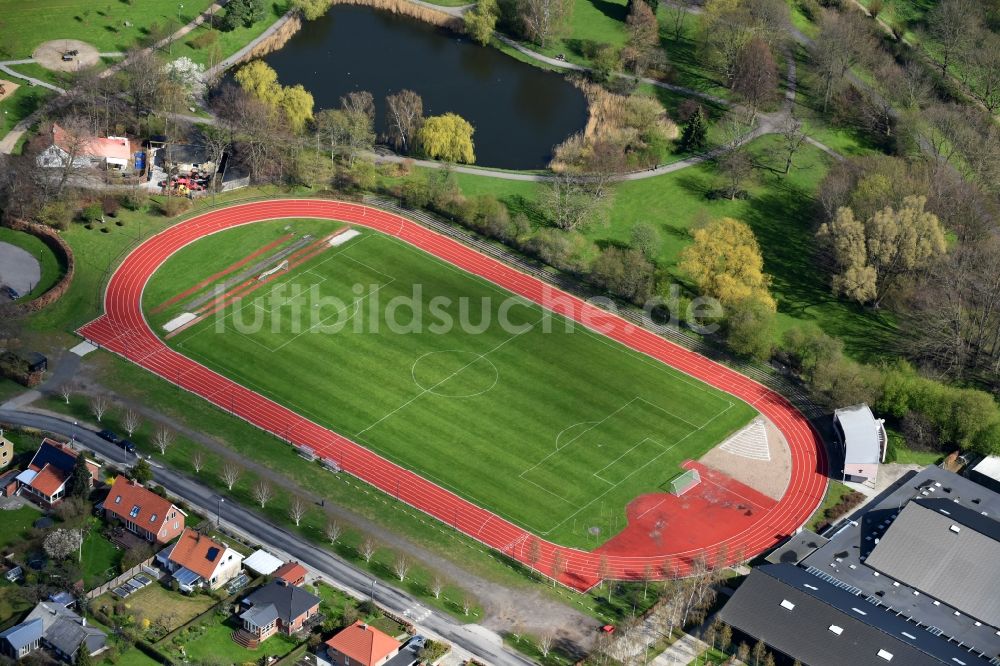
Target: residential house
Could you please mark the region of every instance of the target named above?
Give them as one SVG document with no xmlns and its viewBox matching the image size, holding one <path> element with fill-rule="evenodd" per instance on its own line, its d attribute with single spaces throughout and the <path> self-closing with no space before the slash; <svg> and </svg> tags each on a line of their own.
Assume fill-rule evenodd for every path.
<svg viewBox="0 0 1000 666">
<path fill-rule="evenodd" d="M 14 455 L 14 450 L 13 443 L 9 440 L 2 436 L 4 431 L 0 430 L 0 470 L 5 468 L 12 462 Z"/>
<path fill-rule="evenodd" d="M 286 585 L 299 586 L 305 582 L 305 578 L 308 572 L 300 563 L 293 561 L 284 564 L 273 572 L 274 579 Z"/>
<path fill-rule="evenodd" d="M 242 568 L 243 556 L 233 549 L 191 528 L 186 528 L 177 541 L 159 553 L 156 558 L 161 565 L 172 573 L 181 590 L 189 592 L 198 587 L 218 588 L 237 576 Z"/>
<path fill-rule="evenodd" d="M 61 168 L 71 161 L 73 167 L 80 168 L 93 167 L 109 169 L 124 170 L 127 166 L 132 153 L 129 138 L 116 136 L 79 138 L 54 122 L 49 135 L 49 145 L 35 158 L 39 167 Z"/>
<path fill-rule="evenodd" d="M 352 625 L 344 629 L 325 642 L 328 660 L 335 666 L 381 666 L 394 657 L 402 646 L 400 642 L 377 629 L 358 620 Z"/>
<path fill-rule="evenodd" d="M 14 659 L 22 659 L 40 646 L 43 630 L 41 619 L 30 620 L 9 628 L 0 634 L 0 653 Z"/>
<path fill-rule="evenodd" d="M 115 481 L 102 505 L 106 517 L 119 520 L 125 528 L 147 541 L 158 544 L 166 544 L 178 536 L 185 528 L 185 513 L 168 500 L 147 489 L 142 485 L 123 476 L 118 476 Z"/>
<path fill-rule="evenodd" d="M 318 612 L 320 598 L 300 588 L 275 580 L 259 588 L 251 593 L 241 602 L 241 606 L 246 609 L 240 616 L 243 636 L 234 636 L 234 640 L 245 646 L 251 645 L 255 647 L 260 642 L 279 632 L 290 635 L 302 629 L 306 621 Z"/>
<path fill-rule="evenodd" d="M 78 453 L 67 445 L 45 438 L 26 469 L 16 477 L 17 493 L 46 508 L 50 508 L 62 500 L 66 492 L 66 487 L 72 475 Z M 97 480 L 101 466 L 97 463 L 87 459 L 87 467 L 90 472 L 91 484 Z"/>
<path fill-rule="evenodd" d="M 49 648 L 58 658 L 68 663 L 76 663 L 78 652 L 82 649 L 91 657 L 104 651 L 107 646 L 107 637 L 101 630 L 88 625 L 86 619 L 63 604 L 46 602 L 41 602 L 31 612 L 24 621 L 0 634 L 0 652 L 16 659 L 22 659 L 27 655 L 42 646 Z"/>
</svg>

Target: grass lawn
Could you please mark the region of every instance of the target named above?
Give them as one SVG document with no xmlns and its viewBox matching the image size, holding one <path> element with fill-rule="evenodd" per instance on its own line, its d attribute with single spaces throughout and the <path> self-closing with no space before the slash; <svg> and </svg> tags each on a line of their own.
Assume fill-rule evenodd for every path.
<svg viewBox="0 0 1000 666">
<path fill-rule="evenodd" d="M 0 532 L 0 551 L 5 551 L 9 548 L 23 539 L 27 531 L 31 528 L 33 523 L 44 515 L 40 511 L 32 506 L 27 506 L 14 510 L 0 512 L 3 528 Z"/>
<path fill-rule="evenodd" d="M 158 584 L 152 584 L 128 597 L 123 601 L 129 613 L 135 618 L 136 624 L 140 625 L 143 619 L 148 619 L 154 625 L 159 622 L 169 631 L 176 629 L 213 606 L 217 602 L 207 594 L 186 595 L 179 592 L 173 592 Z M 97 607 L 112 606 L 118 599 L 107 593 L 96 600 Z M 106 612 L 110 617 L 111 611 L 109 607 Z"/>
<path fill-rule="evenodd" d="M 72 78 L 75 73 L 60 72 L 51 70 L 37 63 L 27 63 L 11 66 L 11 68 L 18 73 L 44 81 L 63 88 L 69 88 L 72 84 Z M 16 82 L 27 85 L 26 81 L 19 79 Z"/>
<path fill-rule="evenodd" d="M 148 656 L 137 648 L 133 647 L 119 654 L 117 661 L 113 662 L 114 666 L 157 666 L 158 662 Z M 104 660 L 97 663 L 110 665 L 113 663 L 107 660 Z"/>
<path fill-rule="evenodd" d="M 708 664 L 723 664 L 730 657 L 727 654 L 715 648 L 709 648 L 696 657 L 695 659 L 689 662 L 689 666 L 704 666 Z"/>
<path fill-rule="evenodd" d="M 256 650 L 248 650 L 238 645 L 232 640 L 231 635 L 239 626 L 238 621 L 232 616 L 223 619 L 214 615 L 176 635 L 168 641 L 157 644 L 159 649 L 177 656 L 181 655 L 181 647 L 186 661 L 193 663 L 217 663 L 234 664 L 257 663 L 260 658 L 266 656 L 282 656 L 294 649 L 299 643 L 294 639 L 279 633 L 267 639 Z"/>
<path fill-rule="evenodd" d="M 943 453 L 936 451 L 925 451 L 910 449 L 907 445 L 905 439 L 899 431 L 891 428 L 887 428 L 889 440 L 886 456 L 886 462 L 893 462 L 901 464 L 913 464 L 925 466 L 938 464 L 944 457 Z"/>
<path fill-rule="evenodd" d="M 40 86 L 31 86 L 23 81 L 14 81 L 22 84 L 15 92 L 0 103 L 0 137 L 5 135 L 19 122 L 28 116 L 45 103 L 47 99 L 55 95 L 54 92 Z"/>
<path fill-rule="evenodd" d="M 30 609 L 34 604 L 30 603 L 21 593 L 19 586 L 8 582 L 5 578 L 0 578 L 0 626 L 6 626 L 8 622 L 12 622 L 12 618 L 17 615 Z"/>
<path fill-rule="evenodd" d="M 508 299 L 509 294 L 391 238 L 365 230 L 360 237 L 318 255 L 216 321 L 207 320 L 168 340 L 169 345 L 434 481 L 548 538 L 579 547 L 596 546 L 587 529 L 599 525 L 602 535 L 612 536 L 617 516 L 636 495 L 657 490 L 676 473 L 682 460 L 697 458 L 752 417 L 751 407 L 580 327 L 568 333 L 565 322 L 536 306 Z M 244 243 L 245 229 L 233 229 L 196 242 L 170 259 L 151 281 L 145 304 L 149 311 L 160 302 L 156 294 L 178 293 L 229 264 L 211 259 L 234 245 L 248 254 L 262 246 L 259 232 Z M 390 302 L 405 298 L 421 289 L 414 313 L 398 317 Z M 186 310 L 182 301 L 150 317 L 154 326 Z M 275 239 L 286 233 L 287 222 L 266 223 Z M 333 371 L 301 372 L 317 360 Z M 428 326 L 413 334 L 414 315 Z M 296 288 L 313 297 L 290 296 Z M 577 388 L 592 387 L 583 397 Z"/>
<path fill-rule="evenodd" d="M 797 154 L 787 177 L 774 171 L 782 161 L 771 154 L 778 147 L 779 137 L 769 136 L 755 140 L 750 147 L 761 168 L 748 188 L 750 198 L 732 201 L 711 196 L 720 181 L 714 164 L 709 162 L 654 178 L 625 182 L 617 187 L 608 225 L 588 228 L 584 234 L 600 246 L 628 243 L 632 227 L 639 222 L 651 223 L 660 230 L 661 244 L 656 263 L 672 277 L 683 282 L 683 276 L 674 271 L 680 251 L 691 242 L 690 229 L 699 220 L 731 216 L 749 223 L 761 244 L 766 270 L 774 279 L 772 291 L 778 301 L 777 336 L 792 326 L 811 323 L 844 340 L 847 352 L 860 359 L 874 359 L 881 355 L 897 332 L 892 318 L 832 297 L 826 276 L 815 268 L 814 194 L 832 159 L 817 148 L 806 144 Z M 542 185 L 529 182 L 506 181 L 457 173 L 458 184 L 467 195 L 494 194 L 515 211 L 527 211 L 530 216 Z"/>
<path fill-rule="evenodd" d="M 173 0 L 144 0 L 130 3 L 117 0 L 33 0 L 29 2 L 2 0 L 0 4 L 0 31 L 5 35 L 0 54 L 6 59 L 27 58 L 41 42 L 58 39 L 78 39 L 92 44 L 101 52 L 124 51 L 137 45 L 146 37 L 151 25 L 179 27 L 193 19 L 211 4 L 211 0 L 186 0 L 183 4 Z"/>
<path fill-rule="evenodd" d="M 53 286 L 62 274 L 64 270 L 54 253 L 38 238 L 30 234 L 3 227 L 0 231 L 0 243 L 7 243 L 21 248 L 40 260 L 41 277 L 30 293 L 21 295 L 23 299 L 29 299 L 39 296 Z"/>
<path fill-rule="evenodd" d="M 85 586 L 88 590 L 95 588 L 113 578 L 118 573 L 118 569 L 123 553 L 102 535 L 99 525 L 95 525 L 87 535 L 82 548 L 82 560 L 81 565 Z"/>
<path fill-rule="evenodd" d="M 210 25 L 204 24 L 189 33 L 177 43 L 173 45 L 173 54 L 164 57 L 175 58 L 185 56 L 208 67 L 216 64 L 220 59 L 228 57 L 257 37 L 286 12 L 289 4 L 287 0 L 275 0 L 265 3 L 265 17 L 249 27 L 240 26 L 230 31 L 214 30 Z M 216 42 L 218 49 L 213 46 L 200 48 L 192 41 L 209 31 L 213 32 L 217 35 Z"/>
<path fill-rule="evenodd" d="M 811 518 L 808 524 L 808 528 L 815 531 L 821 525 L 832 522 L 824 514 L 825 511 L 839 503 L 845 496 L 852 492 L 851 488 L 841 482 L 831 479 L 828 486 L 826 494 L 823 501 Z"/>
</svg>

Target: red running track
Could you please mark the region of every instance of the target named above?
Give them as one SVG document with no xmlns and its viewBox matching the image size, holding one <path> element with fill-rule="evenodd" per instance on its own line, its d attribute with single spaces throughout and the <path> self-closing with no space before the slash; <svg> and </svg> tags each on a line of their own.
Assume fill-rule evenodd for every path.
<svg viewBox="0 0 1000 666">
<path fill-rule="evenodd" d="M 141 309 L 142 292 L 148 280 L 165 260 L 187 244 L 225 229 L 258 221 L 288 218 L 333 219 L 367 227 L 397 238 L 595 330 L 751 404 L 780 428 L 792 452 L 792 473 L 785 496 L 750 526 L 705 550 L 605 556 L 615 578 L 638 579 L 651 569 L 663 576 L 686 574 L 694 557 L 704 555 L 712 562 L 721 553 L 740 553 L 748 558 L 769 548 L 801 526 L 818 506 L 826 489 L 825 456 L 821 440 L 806 418 L 779 394 L 730 369 L 676 345 L 648 331 L 405 218 L 367 206 L 337 201 L 284 199 L 237 205 L 190 218 L 146 240 L 126 257 L 110 279 L 105 296 L 105 314 L 81 328 L 80 335 L 261 428 L 297 445 L 309 446 L 322 458 L 336 461 L 342 469 L 489 546 L 532 566 L 545 575 L 551 575 L 558 557 L 564 566 L 560 581 L 581 591 L 595 584 L 602 555 L 539 541 L 539 549 L 531 545 L 537 538 L 525 530 L 349 440 L 168 348 L 147 324 Z M 538 557 L 531 563 L 533 549 Z"/>
</svg>

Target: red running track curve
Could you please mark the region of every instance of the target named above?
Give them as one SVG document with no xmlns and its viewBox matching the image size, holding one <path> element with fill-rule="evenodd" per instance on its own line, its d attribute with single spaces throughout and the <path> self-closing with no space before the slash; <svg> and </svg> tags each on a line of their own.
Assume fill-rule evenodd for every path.
<svg viewBox="0 0 1000 666">
<path fill-rule="evenodd" d="M 561 568 L 560 581 L 582 591 L 596 583 L 602 555 L 552 544 L 402 467 L 168 348 L 147 324 L 141 308 L 142 292 L 148 280 L 165 260 L 187 244 L 225 229 L 264 220 L 288 218 L 315 218 L 339 220 L 392 235 L 458 267 L 601 332 L 615 340 L 750 403 L 779 428 L 791 449 L 792 474 L 784 497 L 750 526 L 704 551 L 605 556 L 614 578 L 638 579 L 652 571 L 664 576 L 686 574 L 695 556 L 704 555 L 712 560 L 726 554 L 756 555 L 797 530 L 813 513 L 826 491 L 825 455 L 821 440 L 806 418 L 781 395 L 726 367 L 676 345 L 648 331 L 405 218 L 378 209 L 352 203 L 324 200 L 281 199 L 232 206 L 187 219 L 146 240 L 128 255 L 112 275 L 105 292 L 105 314 L 78 330 L 84 338 L 207 400 L 254 425 L 296 445 L 308 446 L 322 458 L 336 461 L 343 470 L 477 540 L 549 575 Z"/>
</svg>

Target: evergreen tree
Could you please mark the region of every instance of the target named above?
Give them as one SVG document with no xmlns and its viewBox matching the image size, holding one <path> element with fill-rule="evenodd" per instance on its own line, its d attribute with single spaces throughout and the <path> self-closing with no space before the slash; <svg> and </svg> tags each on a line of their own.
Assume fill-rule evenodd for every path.
<svg viewBox="0 0 1000 666">
<path fill-rule="evenodd" d="M 144 484 L 148 483 L 152 478 L 152 470 L 148 462 L 144 459 L 140 459 L 132 468 L 131 473 L 132 478 L 139 483 Z"/>
<path fill-rule="evenodd" d="M 679 145 L 680 149 L 684 152 L 699 152 L 705 149 L 707 142 L 707 127 L 700 106 L 691 115 L 683 129 Z"/>
<path fill-rule="evenodd" d="M 76 458 L 73 470 L 67 491 L 67 495 L 71 497 L 88 498 L 91 488 L 91 477 L 84 454 L 81 452 Z"/>
</svg>

